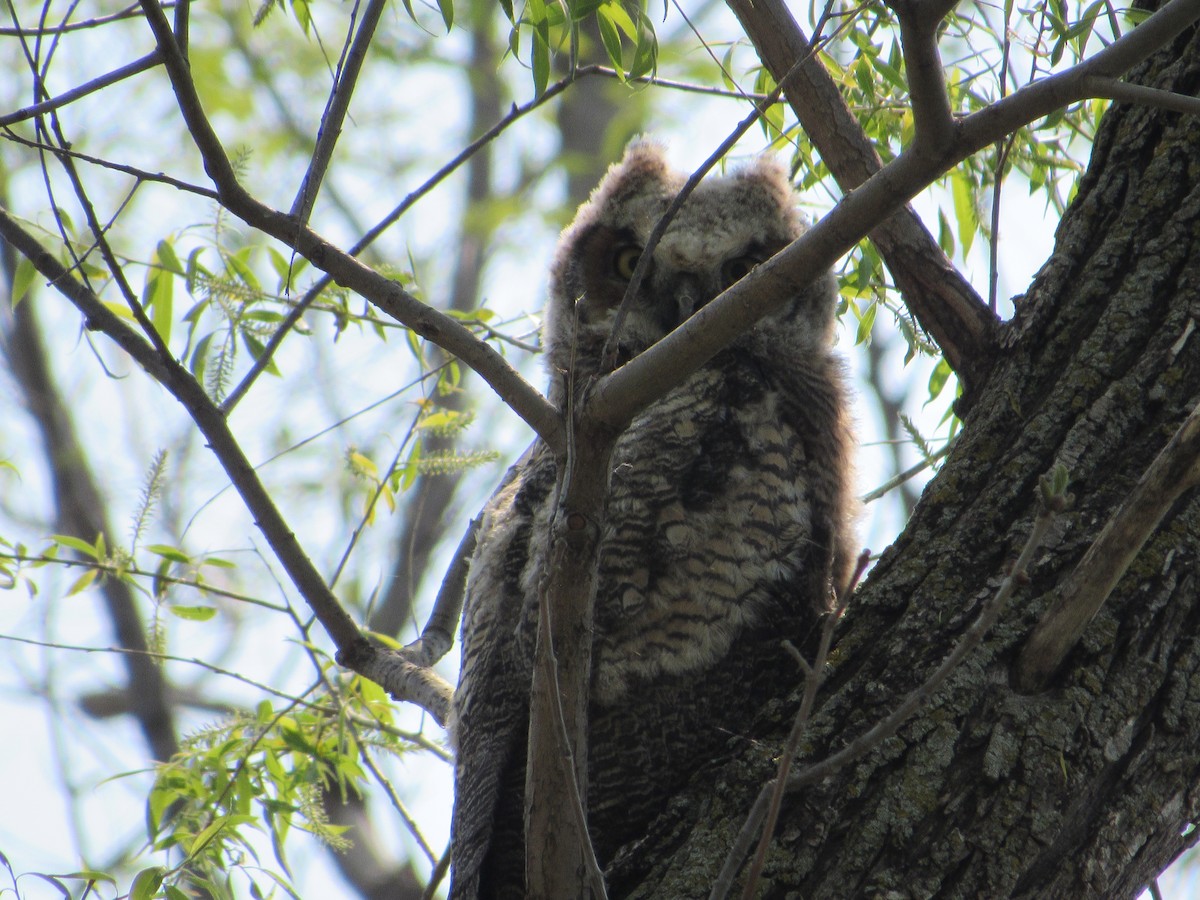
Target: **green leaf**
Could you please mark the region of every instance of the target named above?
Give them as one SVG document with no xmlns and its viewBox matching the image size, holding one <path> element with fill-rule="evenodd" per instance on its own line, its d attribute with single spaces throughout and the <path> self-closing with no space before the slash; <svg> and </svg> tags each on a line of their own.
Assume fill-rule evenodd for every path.
<svg viewBox="0 0 1200 900">
<path fill-rule="evenodd" d="M 102 301 L 103 305 L 112 313 L 117 316 L 130 322 L 134 321 L 132 312 L 126 304 L 113 301 Z"/>
<path fill-rule="evenodd" d="M 974 186 L 961 169 L 956 169 L 951 175 L 951 184 L 959 242 L 964 256 L 970 252 L 978 227 L 978 222 L 973 193 Z"/>
<path fill-rule="evenodd" d="M 99 573 L 97 569 L 88 569 L 69 587 L 65 595 L 68 597 L 73 596 L 87 589 L 96 579 Z"/>
<path fill-rule="evenodd" d="M 636 41 L 638 37 L 638 29 L 633 20 L 620 3 L 615 0 L 610 0 L 597 9 L 597 14 L 608 19 L 627 36 L 630 41 Z"/>
<path fill-rule="evenodd" d="M 255 293 L 262 293 L 261 285 L 248 263 L 249 256 L 253 249 L 252 247 L 244 247 L 236 253 L 227 255 L 225 259 L 228 268 L 232 270 L 243 284 Z"/>
<path fill-rule="evenodd" d="M 253 359 L 257 360 L 261 358 L 266 350 L 265 345 L 257 338 L 248 332 L 242 332 L 242 337 L 245 344 Z M 268 359 L 263 371 L 275 376 L 282 375 L 272 359 Z"/>
<path fill-rule="evenodd" d="M 602 43 L 609 61 L 621 80 L 625 81 L 625 70 L 622 55 L 621 39 L 617 28 L 608 13 L 607 5 L 597 10 L 597 24 L 599 28 Z"/>
<path fill-rule="evenodd" d="M 951 373 L 951 368 L 945 359 L 941 359 L 935 367 L 930 377 L 928 385 L 928 391 L 929 397 L 925 405 L 936 400 L 943 390 L 948 380 Z"/>
<path fill-rule="evenodd" d="M 188 293 L 195 293 L 198 276 L 208 276 L 211 274 L 205 266 L 200 262 L 200 258 L 203 252 L 203 248 L 198 248 L 189 253 L 186 269 L 186 285 Z"/>
<path fill-rule="evenodd" d="M 190 563 L 191 559 L 187 554 L 175 547 L 169 545 L 157 544 L 146 546 L 145 549 L 160 556 L 177 563 L 186 564 Z"/>
<path fill-rule="evenodd" d="M 657 37 L 651 22 L 644 12 L 640 12 L 638 20 L 639 30 L 633 61 L 629 68 L 628 74 L 629 78 L 640 78 L 647 75 L 652 75 L 657 72 L 658 46 Z"/>
<path fill-rule="evenodd" d="M 218 611 L 216 608 L 205 606 L 182 606 L 170 605 L 166 607 L 172 614 L 182 619 L 192 621 L 206 621 L 210 620 L 216 616 Z"/>
<path fill-rule="evenodd" d="M 160 866 L 155 866 L 143 870 L 136 875 L 132 883 L 129 894 L 129 900 L 150 900 L 159 889 L 166 874 L 167 870 Z"/>
<path fill-rule="evenodd" d="M 176 275 L 185 276 L 185 271 L 171 243 L 165 239 L 159 241 L 156 248 L 156 256 L 158 261 L 164 269 Z"/>
<path fill-rule="evenodd" d="M 156 254 L 148 271 L 142 294 L 142 306 L 151 312 L 151 318 L 155 329 L 165 343 L 169 342 L 173 315 L 173 294 L 174 276 L 162 268 Z"/>
<path fill-rule="evenodd" d="M 454 11 L 453 0 L 437 0 L 439 9 L 441 13 L 447 33 L 452 29 L 454 20 Z"/>
<path fill-rule="evenodd" d="M 311 14 L 309 8 L 309 4 L 304 0 L 291 0 L 293 13 L 304 34 L 308 37 L 311 25 Z"/>
<path fill-rule="evenodd" d="M 878 303 L 873 300 L 868 305 L 866 310 L 859 316 L 858 327 L 856 333 L 855 344 L 860 345 L 866 343 L 870 338 L 877 313 L 878 307 Z"/>
<path fill-rule="evenodd" d="M 12 279 L 11 300 L 12 307 L 15 309 L 33 284 L 37 271 L 28 257 L 20 256 Z"/>
<path fill-rule="evenodd" d="M 81 539 L 68 535 L 55 534 L 51 536 L 51 540 L 60 545 L 77 551 L 84 555 L 98 560 L 102 557 L 102 553 L 98 549 L 98 547 Z"/>
<path fill-rule="evenodd" d="M 534 82 L 535 96 L 540 97 L 545 91 L 548 85 L 550 68 L 550 54 L 548 41 L 543 36 L 540 30 L 535 29 L 532 50 L 532 69 Z"/>
</svg>

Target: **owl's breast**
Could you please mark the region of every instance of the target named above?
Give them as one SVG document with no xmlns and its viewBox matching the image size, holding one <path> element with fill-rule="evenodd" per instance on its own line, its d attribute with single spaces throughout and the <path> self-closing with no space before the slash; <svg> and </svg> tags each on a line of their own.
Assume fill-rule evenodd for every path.
<svg viewBox="0 0 1200 900">
<path fill-rule="evenodd" d="M 779 414 L 778 396 L 756 366 L 744 364 L 734 356 L 705 369 L 643 413 L 619 442 L 615 452 L 610 499 L 600 554 L 595 620 L 594 700 L 602 704 L 615 702 L 635 684 L 663 674 L 680 674 L 704 669 L 727 653 L 734 639 L 747 628 L 808 601 L 789 596 L 803 562 L 805 538 L 811 533 L 803 440 Z"/>
</svg>

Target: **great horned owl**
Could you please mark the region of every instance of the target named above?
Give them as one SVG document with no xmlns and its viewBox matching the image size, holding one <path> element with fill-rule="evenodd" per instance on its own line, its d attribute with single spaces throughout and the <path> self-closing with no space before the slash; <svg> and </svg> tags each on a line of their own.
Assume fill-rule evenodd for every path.
<svg viewBox="0 0 1200 900">
<path fill-rule="evenodd" d="M 803 645 L 834 587 L 844 585 L 852 562 L 850 471 L 852 441 L 841 363 L 832 351 L 836 285 L 824 271 L 679 386 L 638 415 L 616 446 L 599 559 L 589 723 L 588 827 L 601 866 L 644 831 L 651 819 L 699 767 L 725 753 L 731 741 L 746 740 L 761 702 L 800 681 L 796 664 L 780 646 L 784 637 Z M 456 800 L 453 822 L 452 899 L 524 896 L 523 790 L 538 587 L 546 564 L 556 479 L 554 454 L 536 442 L 486 508 L 468 581 L 462 636 L 462 671 L 455 698 Z M 562 408 L 571 384 L 579 391 L 598 373 L 617 309 L 648 235 L 684 183 L 653 144 L 635 143 L 609 173 L 563 234 L 552 270 L 544 339 L 552 399 Z M 778 165 L 762 160 L 731 176 L 707 179 L 692 193 L 654 251 L 652 265 L 617 337 L 618 364 L 640 353 L 804 231 L 791 185 Z"/>
</svg>

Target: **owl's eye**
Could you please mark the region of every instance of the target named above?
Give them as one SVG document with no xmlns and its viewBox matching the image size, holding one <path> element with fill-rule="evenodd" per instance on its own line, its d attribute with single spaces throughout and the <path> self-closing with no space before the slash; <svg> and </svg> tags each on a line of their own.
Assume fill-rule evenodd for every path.
<svg viewBox="0 0 1200 900">
<path fill-rule="evenodd" d="M 617 248 L 613 257 L 613 274 L 617 277 L 626 281 L 630 280 L 642 252 L 642 248 L 636 245 L 628 244 Z"/>
<path fill-rule="evenodd" d="M 756 255 L 748 254 L 726 260 L 721 266 L 721 279 L 723 287 L 727 288 L 747 275 L 764 260 Z"/>
</svg>

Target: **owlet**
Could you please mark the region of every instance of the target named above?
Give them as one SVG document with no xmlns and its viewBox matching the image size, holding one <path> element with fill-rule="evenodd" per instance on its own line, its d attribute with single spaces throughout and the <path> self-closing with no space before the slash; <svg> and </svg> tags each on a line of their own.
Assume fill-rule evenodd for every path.
<svg viewBox="0 0 1200 900">
<path fill-rule="evenodd" d="M 798 667 L 780 645 L 785 637 L 805 647 L 834 589 L 845 585 L 853 560 L 851 469 L 853 447 L 842 364 L 832 350 L 836 289 L 831 273 L 821 272 L 780 299 L 777 309 L 635 419 L 616 445 L 599 555 L 589 719 L 588 828 L 602 868 L 646 827 L 697 770 L 728 753 L 732 742 L 749 740 L 759 707 L 801 681 Z M 524 894 L 523 792 L 538 589 L 547 561 L 557 473 L 553 453 L 536 442 L 486 508 L 467 584 L 462 637 L 462 669 L 453 712 L 456 766 L 451 898 L 522 898 Z M 686 179 L 669 168 L 657 146 L 639 141 L 610 171 L 563 235 L 554 261 L 543 337 L 552 399 L 563 409 L 570 390 L 582 390 L 600 372 L 605 343 L 646 239 Z M 616 338 L 617 366 L 643 351 L 806 230 L 791 185 L 779 165 L 761 160 L 734 174 L 703 180 L 668 227 Z"/>
</svg>

